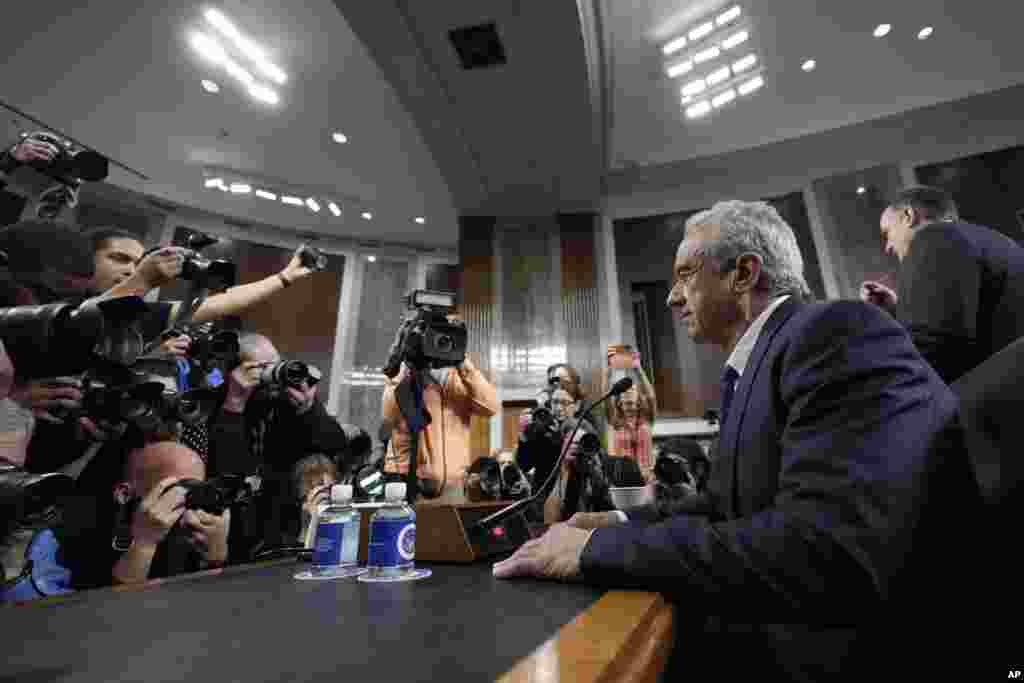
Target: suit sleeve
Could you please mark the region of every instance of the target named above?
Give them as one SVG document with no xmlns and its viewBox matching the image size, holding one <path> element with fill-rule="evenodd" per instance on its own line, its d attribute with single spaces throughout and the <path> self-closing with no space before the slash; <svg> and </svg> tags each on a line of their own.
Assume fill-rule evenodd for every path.
<svg viewBox="0 0 1024 683">
<path fill-rule="evenodd" d="M 891 317 L 867 305 L 851 302 L 829 306 L 798 330 L 786 349 L 759 370 L 778 376 L 771 381 L 787 417 L 781 431 L 777 494 L 769 506 L 745 518 L 718 521 L 684 514 L 655 525 L 634 524 L 597 530 L 584 550 L 580 564 L 586 579 L 607 585 L 657 590 L 678 596 L 688 605 L 722 616 L 737 609 L 744 619 L 777 620 L 786 615 L 813 613 L 839 619 L 858 609 L 877 607 L 890 577 L 909 548 L 905 507 L 922 494 L 914 486 L 940 414 L 931 398 L 937 386 L 901 328 Z M 757 453 L 740 453 L 738 457 L 757 457 Z"/>
<path fill-rule="evenodd" d="M 972 366 L 975 355 L 973 348 L 977 341 L 977 322 L 981 277 L 981 267 L 970 244 L 953 226 L 934 225 L 921 229 L 912 242 L 902 269 L 901 294 L 896 313 L 898 319 L 906 326 L 917 349 L 947 383 L 952 382 Z"/>
</svg>

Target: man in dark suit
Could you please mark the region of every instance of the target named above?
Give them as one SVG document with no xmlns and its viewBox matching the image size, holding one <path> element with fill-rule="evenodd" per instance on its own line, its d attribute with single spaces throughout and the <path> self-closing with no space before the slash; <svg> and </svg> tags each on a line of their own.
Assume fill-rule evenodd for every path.
<svg viewBox="0 0 1024 683">
<path fill-rule="evenodd" d="M 762 677 L 815 680 L 852 671 L 863 648 L 875 652 L 886 639 L 864 637 L 907 610 L 906 576 L 919 572 L 926 553 L 972 501 L 972 481 L 963 452 L 947 445 L 945 437 L 956 419 L 954 396 L 915 350 L 907 334 L 887 313 L 860 302 L 804 303 L 803 264 L 793 232 L 773 208 L 763 203 L 724 202 L 690 219 L 676 258 L 669 304 L 695 341 L 715 344 L 730 353 L 724 373 L 720 443 L 705 497 L 688 513 L 653 524 L 645 514 L 593 513 L 556 526 L 494 567 L 494 575 L 578 578 L 608 586 L 662 591 L 684 608 L 676 614 L 717 618 L 697 627 L 706 641 L 698 646 L 700 659 L 714 659 L 709 650 L 720 642 L 734 674 L 741 668 Z M 928 568 L 931 577 L 947 566 Z"/>
<path fill-rule="evenodd" d="M 916 187 L 903 190 L 882 213 L 880 224 L 886 251 L 895 254 L 901 261 L 900 295 L 878 282 L 868 281 L 861 286 L 861 298 L 889 310 L 908 330 L 918 350 L 947 383 L 951 383 L 1024 334 L 1024 249 L 1009 237 L 983 226 L 962 222 L 952 199 L 944 190 L 930 187 Z"/>
</svg>

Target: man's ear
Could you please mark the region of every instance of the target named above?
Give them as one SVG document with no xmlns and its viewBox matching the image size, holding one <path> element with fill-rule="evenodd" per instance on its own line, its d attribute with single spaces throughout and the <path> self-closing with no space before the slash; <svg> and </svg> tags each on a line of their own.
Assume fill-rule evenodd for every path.
<svg viewBox="0 0 1024 683">
<path fill-rule="evenodd" d="M 763 263 L 760 255 L 749 253 L 738 256 L 733 273 L 734 280 L 733 285 L 734 290 L 739 293 L 743 293 L 754 289 L 760 280 L 763 269 Z"/>
<path fill-rule="evenodd" d="M 113 490 L 114 501 L 121 505 L 127 504 L 134 496 L 134 490 L 131 484 L 127 482 L 121 482 L 116 484 Z"/>
</svg>

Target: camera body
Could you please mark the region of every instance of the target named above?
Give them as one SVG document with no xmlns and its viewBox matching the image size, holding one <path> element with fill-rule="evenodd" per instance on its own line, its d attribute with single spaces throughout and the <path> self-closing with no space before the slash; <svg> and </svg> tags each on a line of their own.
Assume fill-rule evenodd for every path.
<svg viewBox="0 0 1024 683">
<path fill-rule="evenodd" d="M 37 217 L 44 219 L 53 219 L 60 215 L 62 209 L 76 206 L 78 189 L 83 181 L 100 181 L 107 177 L 109 170 L 108 159 L 94 151 L 77 147 L 71 142 L 49 132 L 37 132 L 23 136 L 24 139 L 50 146 L 56 153 L 51 161 L 38 160 L 19 162 L 10 151 L 0 155 L 0 169 L 7 174 L 7 189 L 37 202 Z"/>
<path fill-rule="evenodd" d="M 402 361 L 417 369 L 455 367 L 464 361 L 468 343 L 468 331 L 465 322 L 449 320 L 449 316 L 455 311 L 455 293 L 417 289 L 406 297 L 407 307 L 415 313 L 405 321 L 406 331 L 382 371 L 392 377 L 399 372 Z"/>
<path fill-rule="evenodd" d="M 234 263 L 223 259 L 212 260 L 200 255 L 202 250 L 219 242 L 217 238 L 204 233 L 188 229 L 183 234 L 176 237 L 172 245 L 188 250 L 182 266 L 180 278 L 192 282 L 198 287 L 217 290 L 226 289 L 233 286 L 237 283 L 237 269 Z"/>
<path fill-rule="evenodd" d="M 466 498 L 472 502 L 478 502 L 486 500 L 517 500 L 529 497 L 532 491 L 528 478 L 514 461 L 499 461 L 491 456 L 484 456 L 476 460 L 467 471 L 466 480 Z"/>
<path fill-rule="evenodd" d="M 528 441 L 533 441 L 545 439 L 556 441 L 560 440 L 560 432 L 558 422 L 549 408 L 543 406 L 539 406 L 531 411 L 531 420 L 524 432 L 524 439 Z"/>
<path fill-rule="evenodd" d="M 186 490 L 185 508 L 189 510 L 200 510 L 218 516 L 223 514 L 224 510 L 232 506 L 250 502 L 255 494 L 243 475 L 221 475 L 214 478 L 203 481 L 192 479 L 182 479 L 167 489 L 177 486 Z"/>
<path fill-rule="evenodd" d="M 223 375 L 238 364 L 240 354 L 239 337 L 237 332 L 230 330 L 217 330 L 214 322 L 182 324 L 161 334 L 161 342 L 181 336 L 188 336 L 190 340 L 187 357 L 198 370 L 195 374 L 197 379 L 193 386 L 206 388 L 210 386 L 208 382 L 209 373 L 216 369 Z"/>
</svg>

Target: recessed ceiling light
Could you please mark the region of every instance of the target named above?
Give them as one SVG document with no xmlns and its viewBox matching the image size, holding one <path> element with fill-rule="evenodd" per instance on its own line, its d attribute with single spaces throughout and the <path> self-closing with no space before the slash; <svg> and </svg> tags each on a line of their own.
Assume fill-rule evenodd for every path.
<svg viewBox="0 0 1024 683">
<path fill-rule="evenodd" d="M 274 201 L 277 199 L 277 195 L 274 193 L 260 189 L 255 190 L 255 196 L 262 198 Z"/>
<path fill-rule="evenodd" d="M 725 66 L 709 74 L 706 79 L 707 86 L 713 86 L 725 81 L 730 77 L 730 70 L 728 66 Z"/>
<path fill-rule="evenodd" d="M 721 53 L 719 48 L 716 46 L 704 50 L 694 55 L 694 62 L 698 64 L 718 57 Z"/>
<path fill-rule="evenodd" d="M 207 188 L 224 188 L 224 183 L 222 179 L 218 177 L 219 178 L 207 178 L 204 182 L 204 186 Z"/>
<path fill-rule="evenodd" d="M 876 38 L 880 38 L 885 36 L 892 30 L 892 25 L 883 23 L 877 26 L 874 31 L 873 34 Z"/>
<path fill-rule="evenodd" d="M 367 257 L 367 261 L 371 262 L 376 262 L 376 256 L 374 255 L 368 255 Z"/>
<path fill-rule="evenodd" d="M 210 80 L 205 79 L 200 82 L 204 90 L 210 93 L 218 93 L 220 89 L 218 84 Z"/>
<path fill-rule="evenodd" d="M 279 95 L 273 90 L 266 86 L 257 84 L 250 87 L 249 94 L 255 99 L 274 105 L 279 104 Z"/>
<path fill-rule="evenodd" d="M 340 132 L 333 132 L 332 137 L 333 141 L 339 144 L 345 144 L 348 140 L 347 136 Z"/>
<path fill-rule="evenodd" d="M 737 89 L 740 95 L 747 95 L 761 88 L 764 84 L 764 80 L 761 76 L 757 76 L 740 85 Z"/>
<path fill-rule="evenodd" d="M 419 216 L 414 218 L 414 221 L 418 224 L 422 225 L 425 224 L 426 220 L 424 217 Z"/>
<path fill-rule="evenodd" d="M 335 217 L 339 217 L 341 214 L 341 210 L 335 202 L 329 202 L 328 207 L 331 212 Z"/>
<path fill-rule="evenodd" d="M 676 52 L 685 47 L 688 42 L 686 36 L 681 36 L 666 44 L 662 49 L 664 55 L 668 56 Z"/>
<path fill-rule="evenodd" d="M 310 210 L 314 212 L 319 212 L 321 207 L 317 201 L 313 198 L 307 198 L 305 203 Z"/>
<path fill-rule="evenodd" d="M 671 79 L 687 73 L 693 69 L 693 61 L 687 60 L 673 65 L 667 69 L 667 74 Z"/>
<path fill-rule="evenodd" d="M 714 29 L 714 24 L 711 22 L 707 22 L 690 31 L 688 35 L 690 41 L 697 41 L 711 33 Z"/>
<path fill-rule="evenodd" d="M 684 96 L 692 96 L 700 93 L 706 90 L 707 85 L 704 79 L 698 79 L 684 85 L 680 92 Z"/>
<path fill-rule="evenodd" d="M 232 193 L 243 194 L 249 193 L 253 190 L 250 185 L 246 183 L 232 183 L 229 188 Z"/>
<path fill-rule="evenodd" d="M 755 54 L 750 54 L 735 62 L 732 66 L 732 72 L 738 74 L 750 68 L 756 64 L 757 58 Z"/>
<path fill-rule="evenodd" d="M 749 32 L 745 31 L 740 31 L 725 39 L 722 43 L 722 47 L 726 49 L 731 49 L 741 44 L 749 39 Z"/>
<path fill-rule="evenodd" d="M 361 217 L 366 220 L 371 220 L 372 218 L 372 213 L 368 212 L 361 212 Z"/>
<path fill-rule="evenodd" d="M 917 36 L 919 40 L 924 40 L 931 36 L 933 32 L 933 27 L 926 27 L 921 29 Z"/>
<path fill-rule="evenodd" d="M 736 92 L 732 89 L 728 89 L 712 98 L 711 103 L 713 107 L 720 107 L 730 102 L 736 98 Z"/>
<path fill-rule="evenodd" d="M 280 199 L 281 199 L 282 203 L 299 206 L 303 206 L 304 202 L 302 198 L 293 196 L 288 196 L 282 195 Z"/>
<path fill-rule="evenodd" d="M 856 191 L 858 195 L 862 195 L 866 193 L 866 187 L 864 186 L 859 186 Z"/>
<path fill-rule="evenodd" d="M 812 59 L 808 59 L 803 63 L 801 68 L 806 72 L 810 72 L 816 68 L 816 61 Z"/>
<path fill-rule="evenodd" d="M 722 26 L 732 21 L 740 16 L 741 10 L 739 6 L 735 6 L 720 15 L 716 18 L 716 23 L 718 26 Z"/>
</svg>

